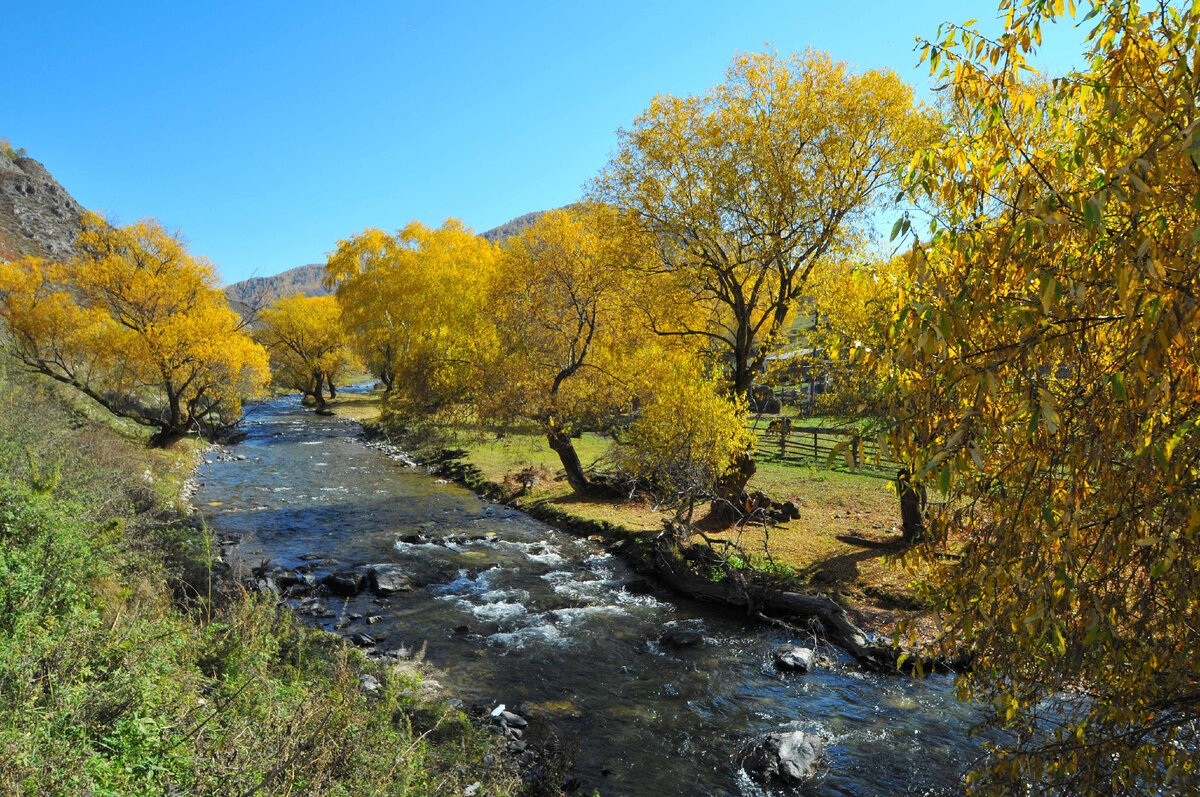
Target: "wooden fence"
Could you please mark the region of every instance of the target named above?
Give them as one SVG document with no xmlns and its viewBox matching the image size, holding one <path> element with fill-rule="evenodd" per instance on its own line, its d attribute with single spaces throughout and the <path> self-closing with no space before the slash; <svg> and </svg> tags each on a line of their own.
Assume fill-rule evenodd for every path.
<svg viewBox="0 0 1200 797">
<path fill-rule="evenodd" d="M 786 416 L 759 416 L 753 417 L 748 429 L 756 438 L 756 458 L 763 461 L 838 470 L 885 478 L 895 478 L 901 464 L 880 455 L 876 440 L 859 437 L 855 431 L 823 426 L 799 425 Z"/>
</svg>

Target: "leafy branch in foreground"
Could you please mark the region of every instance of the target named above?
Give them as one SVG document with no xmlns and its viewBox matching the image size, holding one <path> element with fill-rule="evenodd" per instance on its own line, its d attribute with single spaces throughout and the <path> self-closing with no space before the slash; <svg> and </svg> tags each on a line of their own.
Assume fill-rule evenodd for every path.
<svg viewBox="0 0 1200 797">
<path fill-rule="evenodd" d="M 961 561 L 939 560 L 937 539 L 918 554 L 930 570 L 924 589 L 942 610 L 949 646 L 968 642 L 976 652 L 973 670 L 957 681 L 963 697 L 984 701 L 1014 739 L 972 783 L 988 792 L 1130 793 L 1156 786 L 1180 792 L 1197 789 L 1200 676 L 1200 372 L 1200 259 L 1200 139 L 1197 122 L 1199 8 L 1103 2 L 1092 5 L 1090 66 L 1056 81 L 1038 80 L 1027 63 L 1045 25 L 1063 15 L 1063 3 L 1004 0 L 1005 34 L 988 40 L 970 27 L 952 27 L 923 50 L 947 88 L 954 134 L 915 161 L 910 192 L 933 212 L 929 237 L 915 245 L 889 345 L 896 387 L 896 449 L 917 464 L 916 476 L 944 494 L 934 537 L 953 529 L 966 537 Z"/>
</svg>

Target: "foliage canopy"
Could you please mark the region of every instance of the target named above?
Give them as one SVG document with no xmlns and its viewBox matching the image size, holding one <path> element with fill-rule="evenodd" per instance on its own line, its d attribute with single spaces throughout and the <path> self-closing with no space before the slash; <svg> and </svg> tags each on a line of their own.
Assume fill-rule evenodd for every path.
<svg viewBox="0 0 1200 797">
<path fill-rule="evenodd" d="M 494 245 L 478 237 L 457 220 L 451 219 L 436 230 L 414 221 L 393 236 L 371 228 L 340 243 L 326 265 L 327 284 L 335 287 L 345 326 L 361 359 L 389 389 L 388 410 L 401 423 L 436 412 L 464 399 L 474 376 L 474 368 L 490 349 L 490 325 L 482 304 L 495 266 Z"/>
<path fill-rule="evenodd" d="M 906 84 L 890 71 L 855 72 L 821 52 L 810 51 L 784 59 L 765 53 L 740 55 L 730 66 L 725 81 L 701 96 L 659 96 L 620 137 L 619 149 L 592 188 L 596 198 L 635 214 L 660 245 L 660 259 L 645 270 L 645 279 L 660 284 L 643 306 L 657 333 L 689 338 L 709 349 L 729 367 L 729 385 L 739 395 L 748 390 L 782 332 L 813 270 L 897 183 L 915 148 L 927 140 L 932 128 Z"/>
<path fill-rule="evenodd" d="M 945 497 L 936 527 L 961 531 L 967 540 L 960 562 L 922 553 L 932 570 L 925 587 L 944 613 L 948 644 L 969 643 L 977 653 L 972 671 L 958 680 L 963 695 L 990 703 L 996 721 L 1015 732 L 1015 741 L 976 782 L 988 791 L 1060 789 L 1074 793 L 1129 793 L 1155 783 L 1173 791 L 1197 789 L 1196 707 L 1200 704 L 1200 444 L 1200 264 L 1200 142 L 1196 102 L 1200 87 L 1196 58 L 1200 10 L 1164 4 L 1095 3 L 1089 67 L 1052 82 L 1037 80 L 1027 62 L 1044 25 L 1064 15 L 1063 3 L 1004 0 L 1005 34 L 992 41 L 968 26 L 951 26 L 923 49 L 936 74 L 947 83 L 953 135 L 915 161 L 912 194 L 932 210 L 930 234 L 915 247 L 891 337 L 898 425 L 892 442 Z"/>
</svg>

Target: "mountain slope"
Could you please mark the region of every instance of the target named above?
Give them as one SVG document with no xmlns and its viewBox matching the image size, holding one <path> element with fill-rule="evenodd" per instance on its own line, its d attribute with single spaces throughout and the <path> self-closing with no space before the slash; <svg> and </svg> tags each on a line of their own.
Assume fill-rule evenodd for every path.
<svg viewBox="0 0 1200 797">
<path fill-rule="evenodd" d="M 50 174 L 41 163 L 31 158 L 21 156 L 6 146 L 0 146 L 0 259 L 13 259 L 27 255 L 64 260 L 73 254 L 84 209 Z"/>
<path fill-rule="evenodd" d="M 478 235 L 492 243 L 502 244 L 511 237 L 518 235 L 535 223 L 546 211 L 535 211 L 517 217 L 503 224 L 488 230 Z"/>
<path fill-rule="evenodd" d="M 323 286 L 324 264 L 310 264 L 290 269 L 270 277 L 255 277 L 229 285 L 223 290 L 232 303 L 261 308 L 282 297 L 298 294 L 309 296 L 318 296 L 327 295 L 330 291 Z"/>
</svg>

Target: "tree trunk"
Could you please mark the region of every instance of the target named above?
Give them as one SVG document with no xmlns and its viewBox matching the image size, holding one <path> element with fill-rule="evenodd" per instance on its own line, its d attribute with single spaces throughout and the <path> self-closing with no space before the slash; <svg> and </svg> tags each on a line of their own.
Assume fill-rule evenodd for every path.
<svg viewBox="0 0 1200 797">
<path fill-rule="evenodd" d="M 900 502 L 902 521 L 902 534 L 904 542 L 910 544 L 921 541 L 925 536 L 928 530 L 926 518 L 927 494 L 924 485 L 914 484 L 907 469 L 901 469 L 897 475 L 896 487 Z"/>
<path fill-rule="evenodd" d="M 323 385 L 324 379 L 321 373 L 314 374 L 314 390 L 313 395 L 315 402 L 315 411 L 320 414 L 325 412 L 327 404 L 324 395 Z"/>
<path fill-rule="evenodd" d="M 186 429 L 182 429 L 162 428 L 151 437 L 149 442 L 152 447 L 163 448 L 170 448 L 188 435 Z"/>
<path fill-rule="evenodd" d="M 592 486 L 585 473 L 577 453 L 569 436 L 560 431 L 548 431 L 547 438 L 550 448 L 558 455 L 565 471 L 568 482 L 574 491 L 580 495 L 585 495 L 591 492 Z"/>
<path fill-rule="evenodd" d="M 332 399 L 336 398 L 336 388 L 332 377 L 328 377 L 328 387 L 329 397 L 332 401 Z"/>
</svg>

